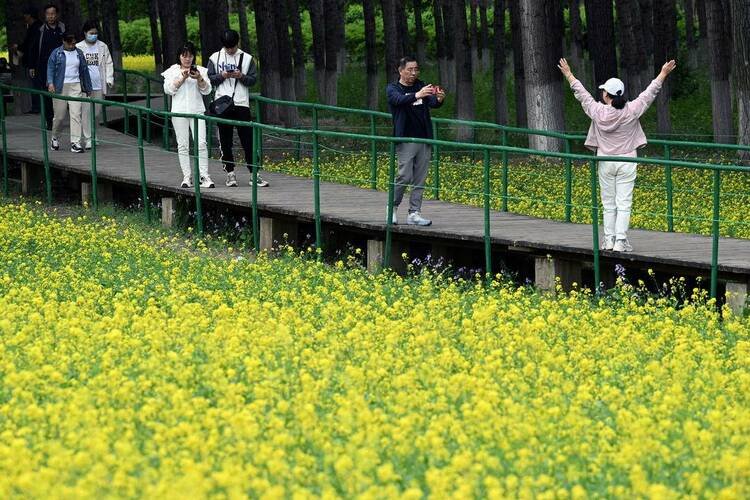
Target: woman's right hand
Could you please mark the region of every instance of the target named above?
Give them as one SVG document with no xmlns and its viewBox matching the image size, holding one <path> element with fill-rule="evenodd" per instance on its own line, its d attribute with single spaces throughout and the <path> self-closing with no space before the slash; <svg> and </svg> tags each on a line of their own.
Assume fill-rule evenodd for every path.
<svg viewBox="0 0 750 500">
<path fill-rule="evenodd" d="M 676 67 L 676 60 L 670 60 L 663 65 L 660 73 L 657 78 L 663 82 L 668 76 Z"/>
</svg>

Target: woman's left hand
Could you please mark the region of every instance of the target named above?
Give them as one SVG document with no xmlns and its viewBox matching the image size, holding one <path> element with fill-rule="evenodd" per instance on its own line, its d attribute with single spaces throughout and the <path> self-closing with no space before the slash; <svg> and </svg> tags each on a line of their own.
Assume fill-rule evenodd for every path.
<svg viewBox="0 0 750 500">
<path fill-rule="evenodd" d="M 562 57 L 559 61 L 558 67 L 562 73 L 564 77 L 569 79 L 572 75 L 572 72 L 568 63 L 566 59 Z"/>
</svg>

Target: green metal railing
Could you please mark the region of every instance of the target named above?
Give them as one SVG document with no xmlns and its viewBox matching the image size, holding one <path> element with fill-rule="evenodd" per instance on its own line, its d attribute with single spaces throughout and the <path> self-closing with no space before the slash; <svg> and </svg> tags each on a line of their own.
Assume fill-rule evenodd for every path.
<svg viewBox="0 0 750 500">
<path fill-rule="evenodd" d="M 138 116 L 138 139 L 139 161 L 146 216 L 150 218 L 143 148 L 144 131 L 141 125 L 144 114 L 149 121 L 152 115 L 164 117 L 165 122 L 172 117 L 180 117 L 194 120 L 194 176 L 197 229 L 199 235 L 203 235 L 203 217 L 201 197 L 198 146 L 198 129 L 199 119 L 207 123 L 252 127 L 255 147 L 251 165 L 253 179 L 252 218 L 255 249 L 259 249 L 257 178 L 261 153 L 260 140 L 263 132 L 311 138 L 313 159 L 313 184 L 316 248 L 319 254 L 323 246 L 320 186 L 320 138 L 334 138 L 388 145 L 389 164 L 388 179 L 388 216 L 386 226 L 386 241 L 383 265 L 388 268 L 392 244 L 392 220 L 395 185 L 396 143 L 419 143 L 429 145 L 433 148 L 460 148 L 479 151 L 483 154 L 483 169 L 484 243 L 486 275 L 492 277 L 490 205 L 493 194 L 490 188 L 491 154 L 502 153 L 504 160 L 503 173 L 507 172 L 506 157 L 511 154 L 561 159 L 566 162 L 577 160 L 590 162 L 591 218 L 595 284 L 600 285 L 599 240 L 599 211 L 597 165 L 599 161 L 635 162 L 666 167 L 676 167 L 713 171 L 713 203 L 711 275 L 711 297 L 717 297 L 720 220 L 721 172 L 750 172 L 750 168 L 737 165 L 723 165 L 671 159 L 608 157 L 566 152 L 541 151 L 513 146 L 459 142 L 436 139 L 407 138 L 322 130 L 317 127 L 319 106 L 308 103 L 297 103 L 298 107 L 312 109 L 314 128 L 310 130 L 286 128 L 258 122 L 243 122 L 208 116 L 156 110 L 132 104 L 108 102 L 109 106 L 118 106 Z M 47 151 L 47 138 L 46 123 L 40 124 L 48 202 L 52 202 L 52 193 L 49 157 Z M 8 163 L 6 147 L 7 135 L 4 112 L 0 129 L 3 135 L 3 192 L 7 195 L 7 181 Z M 105 104 L 103 100 L 53 95 L 56 99 L 84 102 L 90 105 Z M 9 90 L 53 96 L 43 91 L 0 85 Z M 92 180 L 96 179 L 96 147 L 91 148 L 91 170 Z M 255 102 L 278 103 L 259 95 Z M 97 192 L 92 189 L 93 207 L 97 207 Z M 503 183 L 503 203 L 507 198 L 507 183 Z M 92 123 L 92 137 L 95 133 L 96 123 Z M 540 135 L 563 135 L 552 132 Z M 42 108 L 41 121 L 44 116 Z"/>
</svg>

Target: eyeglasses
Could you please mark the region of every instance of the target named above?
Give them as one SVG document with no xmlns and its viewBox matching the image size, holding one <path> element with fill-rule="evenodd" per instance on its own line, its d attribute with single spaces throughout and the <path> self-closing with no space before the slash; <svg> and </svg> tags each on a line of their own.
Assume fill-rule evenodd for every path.
<svg viewBox="0 0 750 500">
<path fill-rule="evenodd" d="M 419 73 L 420 71 L 420 69 L 418 68 L 405 68 L 404 71 L 408 73 Z"/>
</svg>

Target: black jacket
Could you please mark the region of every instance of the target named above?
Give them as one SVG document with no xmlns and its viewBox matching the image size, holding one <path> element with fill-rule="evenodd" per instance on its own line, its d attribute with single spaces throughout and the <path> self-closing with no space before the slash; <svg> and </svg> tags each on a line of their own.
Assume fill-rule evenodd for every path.
<svg viewBox="0 0 750 500">
<path fill-rule="evenodd" d="M 42 21 L 36 20 L 32 24 L 27 27 L 26 33 L 23 41 L 19 47 L 19 51 L 22 52 L 21 65 L 28 69 L 36 69 L 36 65 L 31 66 L 30 62 L 35 61 L 37 57 L 31 57 L 31 51 L 34 50 L 35 43 L 38 39 L 39 35 L 39 29 L 42 25 Z"/>
<path fill-rule="evenodd" d="M 27 68 L 34 69 L 41 75 L 46 75 L 48 59 L 52 52 L 63 44 L 62 37 L 65 31 L 64 23 L 58 22 L 54 29 L 49 28 L 46 23 L 41 23 L 37 30 L 36 34 L 33 38 L 33 44 L 28 53 Z"/>
</svg>

